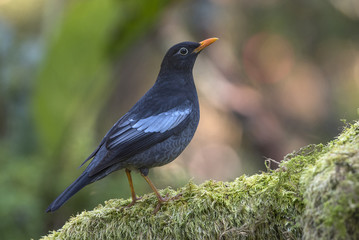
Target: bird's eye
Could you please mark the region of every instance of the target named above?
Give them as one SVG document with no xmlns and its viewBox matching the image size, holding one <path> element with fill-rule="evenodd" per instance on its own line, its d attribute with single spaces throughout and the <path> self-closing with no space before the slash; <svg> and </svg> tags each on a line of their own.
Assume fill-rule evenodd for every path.
<svg viewBox="0 0 359 240">
<path fill-rule="evenodd" d="M 187 55 L 188 53 L 188 52 L 187 48 L 183 47 L 179 50 L 180 55 L 181 54 L 182 55 Z"/>
</svg>

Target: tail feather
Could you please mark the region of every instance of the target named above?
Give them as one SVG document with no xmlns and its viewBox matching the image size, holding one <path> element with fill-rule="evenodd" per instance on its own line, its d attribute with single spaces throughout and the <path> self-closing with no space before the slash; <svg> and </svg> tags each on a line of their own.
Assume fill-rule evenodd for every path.
<svg viewBox="0 0 359 240">
<path fill-rule="evenodd" d="M 47 212 L 52 212 L 56 210 L 61 207 L 64 203 L 76 193 L 80 190 L 87 185 L 91 183 L 93 178 L 88 176 L 88 174 L 85 170 L 85 172 L 81 174 L 81 176 L 76 179 L 70 186 L 66 188 L 66 190 L 57 197 L 49 206 L 46 211 Z"/>
</svg>

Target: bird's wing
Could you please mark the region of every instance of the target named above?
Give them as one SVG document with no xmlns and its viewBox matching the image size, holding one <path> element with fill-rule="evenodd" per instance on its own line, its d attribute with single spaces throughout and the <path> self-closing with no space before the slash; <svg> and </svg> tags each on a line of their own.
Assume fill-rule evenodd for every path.
<svg viewBox="0 0 359 240">
<path fill-rule="evenodd" d="M 182 130 L 183 128 L 189 120 L 189 116 L 192 111 L 192 107 L 187 105 L 186 107 L 178 108 L 173 108 L 165 112 L 164 112 L 144 118 L 137 119 L 131 118 L 130 114 L 126 115 L 116 123 L 106 136 L 104 143 L 107 149 L 107 155 L 98 161 L 94 162 L 95 166 L 91 167 L 90 176 L 95 174 L 104 169 L 116 163 L 124 160 L 140 152 L 149 148 L 157 143 L 162 142 L 176 132 Z"/>
</svg>

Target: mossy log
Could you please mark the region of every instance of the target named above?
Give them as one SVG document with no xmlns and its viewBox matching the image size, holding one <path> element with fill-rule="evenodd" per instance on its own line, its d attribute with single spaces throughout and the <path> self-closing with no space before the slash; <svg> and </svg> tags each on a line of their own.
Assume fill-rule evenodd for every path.
<svg viewBox="0 0 359 240">
<path fill-rule="evenodd" d="M 41 239 L 257 239 L 359 239 L 359 121 L 349 126 L 334 140 L 327 144 L 310 145 L 286 156 L 278 169 L 250 176 L 242 176 L 231 182 L 208 181 L 200 185 L 196 185 L 191 182 L 176 191 L 169 188 L 160 191 L 164 195 L 174 196 L 181 193 L 182 197 L 163 205 L 159 211 L 154 216 L 153 211 L 157 204 L 157 200 L 153 193 L 146 195 L 137 204 L 130 208 L 122 208 L 132 200 L 114 199 L 106 201 L 104 205 L 100 205 L 91 211 L 84 211 L 69 219 L 61 229 L 50 233 Z"/>
</svg>

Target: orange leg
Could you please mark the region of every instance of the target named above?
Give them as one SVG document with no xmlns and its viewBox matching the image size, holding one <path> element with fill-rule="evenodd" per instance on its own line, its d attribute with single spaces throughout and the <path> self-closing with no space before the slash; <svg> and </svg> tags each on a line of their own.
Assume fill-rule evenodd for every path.
<svg viewBox="0 0 359 240">
<path fill-rule="evenodd" d="M 131 174 L 131 170 L 130 170 L 126 168 L 125 170 L 128 180 L 130 187 L 132 199 L 132 202 L 128 205 L 126 206 L 127 208 L 133 206 L 136 202 L 136 201 L 141 199 L 142 198 L 137 198 L 135 193 L 133 184 Z"/>
<path fill-rule="evenodd" d="M 168 201 L 169 200 L 168 198 L 164 198 L 160 195 L 158 191 L 154 185 L 148 177 L 141 173 L 141 174 L 145 179 L 150 186 L 152 190 L 153 190 L 157 197 L 160 204 L 161 204 Z"/>
<path fill-rule="evenodd" d="M 172 198 L 169 198 L 166 194 L 166 197 L 164 198 L 161 196 L 156 188 L 149 178 L 150 177 L 146 176 L 142 173 L 140 174 L 145 178 L 146 182 L 150 185 L 151 189 L 153 190 L 156 195 L 157 198 L 159 202 L 155 209 L 153 213 L 156 214 L 159 210 L 162 204 L 170 200 L 174 200 L 177 199 L 183 195 L 181 193 L 176 196 Z"/>
</svg>

